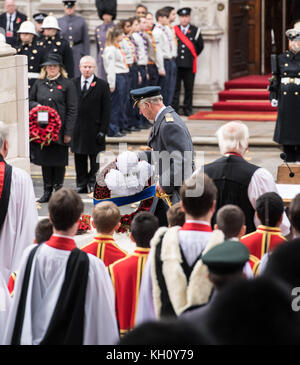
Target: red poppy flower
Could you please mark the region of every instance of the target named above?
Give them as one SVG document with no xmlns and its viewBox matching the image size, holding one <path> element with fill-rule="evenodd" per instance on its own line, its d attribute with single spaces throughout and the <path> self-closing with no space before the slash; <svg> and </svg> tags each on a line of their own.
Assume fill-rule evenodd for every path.
<svg viewBox="0 0 300 365">
<path fill-rule="evenodd" d="M 96 82 L 93 82 L 93 84 L 92 82 L 90 86 L 93 87 L 96 85 Z"/>
<path fill-rule="evenodd" d="M 21 21 L 22 20 L 18 17 L 16 20 L 16 24 L 19 24 Z"/>
<path fill-rule="evenodd" d="M 60 84 L 59 86 L 58 84 L 57 89 L 62 90 L 62 86 Z"/>
</svg>

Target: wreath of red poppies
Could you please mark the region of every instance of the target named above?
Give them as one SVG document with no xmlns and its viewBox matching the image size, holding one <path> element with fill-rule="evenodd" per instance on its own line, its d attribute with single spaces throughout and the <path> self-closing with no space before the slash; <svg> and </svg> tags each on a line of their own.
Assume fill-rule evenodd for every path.
<svg viewBox="0 0 300 365">
<path fill-rule="evenodd" d="M 59 115 L 56 110 L 50 107 L 46 106 L 38 106 L 30 110 L 29 117 L 29 130 L 30 142 L 34 142 L 40 144 L 42 149 L 45 146 L 49 146 L 51 142 L 56 142 L 59 138 L 59 133 L 61 126 L 61 119 Z M 39 125 L 38 120 L 38 111 L 47 111 L 49 117 L 47 126 L 44 128 Z"/>
<path fill-rule="evenodd" d="M 116 160 L 111 163 L 104 169 L 102 171 L 97 179 L 100 184 L 96 183 L 94 189 L 94 193 L 93 195 L 96 200 L 111 198 L 111 192 L 106 185 L 104 181 L 106 175 L 110 169 L 117 169 Z M 140 202 L 139 206 L 133 213 L 121 215 L 120 223 L 121 223 L 120 227 L 117 232 L 122 233 L 126 232 L 130 230 L 130 226 L 133 219 L 139 212 L 148 211 L 150 210 L 153 200 L 153 198 L 149 198 Z M 145 188 L 151 186 L 151 179 L 149 179 L 148 184 Z"/>
</svg>

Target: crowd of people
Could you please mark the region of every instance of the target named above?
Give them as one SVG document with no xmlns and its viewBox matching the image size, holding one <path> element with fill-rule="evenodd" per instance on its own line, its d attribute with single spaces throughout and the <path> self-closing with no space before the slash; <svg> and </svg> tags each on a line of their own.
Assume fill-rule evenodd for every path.
<svg viewBox="0 0 300 365">
<path fill-rule="evenodd" d="M 182 80 L 185 88 L 183 111 L 185 115 L 192 115 L 194 77 L 196 73 L 197 57 L 203 49 L 203 41 L 200 29 L 190 24 L 191 8 L 181 8 L 177 12 L 180 22 L 180 26 L 172 26 L 176 16 L 176 10 L 172 7 L 161 8 L 154 14 L 148 12 L 147 7 L 141 4 L 137 5 L 135 16 L 115 22 L 117 8 L 104 2 L 104 6 L 98 8 L 98 14 L 103 23 L 95 28 L 95 37 L 97 49 L 97 60 L 90 56 L 90 44 L 87 26 L 83 17 L 76 14 L 76 1 L 63 0 L 65 16 L 59 18 L 43 13 L 37 13 L 33 15 L 34 22 L 26 20 L 26 16 L 18 11 L 13 0 L 6 0 L 4 5 L 6 12 L 0 16 L 0 24 L 6 36 L 6 41 L 16 48 L 18 55 L 27 55 L 30 110 L 39 105 L 51 107 L 57 111 L 62 123 L 58 140 L 50 146 L 41 150 L 34 136 L 30 145 L 31 162 L 42 167 L 44 194 L 39 198 L 40 203 L 48 202 L 52 193 L 63 185 L 68 158 L 69 146 L 75 154 L 76 184 L 79 193 L 87 193 L 92 190 L 95 182 L 95 174 L 99 167 L 97 160 L 97 154 L 105 149 L 105 136 L 114 137 L 122 137 L 128 133 L 152 127 L 151 123 L 134 106 L 129 90 L 151 86 L 160 86 L 165 105 L 173 105 L 175 111 L 179 111 L 179 97 Z"/>
<path fill-rule="evenodd" d="M 7 193 L 8 208 L 2 222 L 1 251 L 1 299 L 0 324 L 1 344 L 136 344 L 150 345 L 267 344 L 298 344 L 300 335 L 297 299 L 298 277 L 300 194 L 291 201 L 288 217 L 283 202 L 275 188 L 262 187 L 255 200 L 250 199 L 250 205 L 240 204 L 247 200 L 251 183 L 245 172 L 254 175 L 261 167 L 255 168 L 242 157 L 243 140 L 248 137 L 245 127 L 241 122 L 228 122 L 217 133 L 223 157 L 215 162 L 215 168 L 197 170 L 180 185 L 178 202 L 165 211 L 167 224 L 162 224 L 161 216 L 145 211 L 136 214 L 131 223 L 129 236 L 135 247 L 132 254 L 121 248 L 115 234 L 120 226 L 121 215 L 119 207 L 112 201 L 98 202 L 91 213 L 96 232 L 94 240 L 78 249 L 74 240 L 84 205 L 79 194 L 72 189 L 60 188 L 52 195 L 48 205 L 49 217 L 38 222 L 36 213 L 23 215 L 18 209 L 21 203 L 33 211 L 34 197 L 32 182 L 27 174 L 13 167 L 12 177 L 4 175 L 4 186 L 10 186 L 11 194 Z M 4 160 L 8 152 L 7 127 L 1 122 L 0 127 L 1 156 L 9 175 L 9 167 Z M 236 170 L 236 176 L 209 176 L 212 171 L 225 171 Z M 251 325 L 254 317 L 264 321 L 263 329 L 259 331 Z M 16 224 L 23 227 L 19 242 L 13 229 Z M 239 182 L 239 175 L 245 174 L 245 181 Z M 236 195 L 232 194 L 232 189 L 240 192 Z M 227 170 L 221 165 L 226 160 Z"/>
<path fill-rule="evenodd" d="M 115 14 L 107 10 L 98 12 L 104 23 L 96 29 L 98 60 L 73 50 L 83 49 L 88 52 L 87 44 L 69 34 L 67 41 L 59 32 L 75 13 L 74 1 L 65 1 L 66 20 L 36 14 L 44 33 L 39 37 L 29 21 L 22 22 L 19 13 L 11 12 L 13 0 L 6 0 L 6 37 L 14 44 L 14 31 L 20 34 L 18 53 L 29 50 L 33 56 L 39 54 L 42 60 L 36 70 L 29 62 L 30 109 L 43 105 L 52 107 L 59 113 L 62 123 L 57 142 L 43 148 L 31 141 L 31 161 L 42 166 L 44 189 L 40 202 L 48 202 L 49 219 L 38 221 L 32 181 L 25 172 L 4 162 L 8 152 L 8 127 L 0 121 L 0 343 L 8 345 L 33 344 L 89 345 L 138 344 L 149 345 L 298 344 L 300 340 L 298 294 L 300 244 L 298 238 L 300 230 L 300 194 L 294 198 L 287 213 L 272 176 L 266 169 L 248 162 L 245 158 L 249 143 L 248 127 L 239 121 L 223 124 L 216 133 L 222 157 L 195 171 L 193 144 L 187 127 L 171 104 L 178 99 L 176 84 L 185 77 L 191 81 L 196 73 L 196 59 L 204 44 L 194 45 L 190 67 L 182 66 L 178 61 L 186 56 L 176 54 L 189 34 L 193 40 L 200 39 L 200 31 L 182 20 L 181 27 L 170 27 L 175 15 L 174 8 L 161 8 L 155 13 L 156 24 L 153 29 L 153 17 L 142 4 L 137 7 L 137 16 L 112 25 Z M 117 204 L 109 199 L 96 204 L 91 213 L 96 232 L 94 240 L 78 249 L 74 239 L 83 210 L 81 195 L 95 185 L 95 174 L 99 167 L 96 160 L 97 153 L 105 149 L 105 134 L 117 135 L 122 131 L 138 129 L 149 121 L 154 121 L 147 146 L 153 151 L 173 153 L 168 167 L 160 165 L 153 154 L 145 154 L 158 165 L 156 191 L 150 210 L 137 213 L 131 222 L 129 236 L 135 247 L 133 254 L 121 249 L 114 233 L 120 229 L 121 212 Z M 62 187 L 70 144 L 75 155 L 77 191 Z M 191 8 L 178 10 L 179 18 L 189 17 Z M 186 93 L 186 115 L 191 95 Z M 253 320 L 261 324 L 259 331 Z M 74 26 L 68 23 L 67 32 Z M 95 75 L 97 61 L 99 75 Z M 66 63 L 71 54 L 72 62 Z"/>
</svg>

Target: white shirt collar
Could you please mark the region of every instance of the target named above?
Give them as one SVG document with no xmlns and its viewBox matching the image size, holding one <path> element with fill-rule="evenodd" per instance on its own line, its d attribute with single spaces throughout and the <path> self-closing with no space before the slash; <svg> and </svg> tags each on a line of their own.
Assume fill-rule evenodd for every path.
<svg viewBox="0 0 300 365">
<path fill-rule="evenodd" d="M 166 108 L 166 106 L 163 106 L 158 112 L 155 118 L 155 121 L 157 121 L 159 116 Z"/>
<path fill-rule="evenodd" d="M 184 33 L 186 33 L 188 30 L 190 26 L 190 24 L 189 24 L 185 27 L 184 28 L 181 24 L 180 28 L 181 26 L 181 31 Z"/>
<path fill-rule="evenodd" d="M 189 219 L 191 220 L 186 220 L 186 223 L 191 223 L 204 224 L 210 226 L 210 223 L 206 221 L 200 220 L 193 220 Z"/>
<path fill-rule="evenodd" d="M 10 15 L 11 16 L 11 20 L 14 21 L 16 17 L 16 11 L 12 14 L 6 13 L 7 20 L 9 20 Z"/>
<path fill-rule="evenodd" d="M 52 236 L 61 237 L 62 238 L 73 239 L 74 237 L 73 236 L 69 236 L 57 234 L 53 234 Z"/>
<path fill-rule="evenodd" d="M 83 88 L 85 80 L 86 82 L 87 80 L 87 89 L 89 88 L 94 78 L 94 75 L 91 76 L 87 79 L 85 79 L 81 74 L 81 88 Z"/>
</svg>

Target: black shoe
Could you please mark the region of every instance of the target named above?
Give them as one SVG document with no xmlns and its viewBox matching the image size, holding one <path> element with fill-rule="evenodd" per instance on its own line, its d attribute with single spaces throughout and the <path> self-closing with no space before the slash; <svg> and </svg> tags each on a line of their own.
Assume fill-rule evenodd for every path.
<svg viewBox="0 0 300 365">
<path fill-rule="evenodd" d="M 95 183 L 88 183 L 88 187 L 89 193 L 94 191 L 94 189 Z"/>
<path fill-rule="evenodd" d="M 149 127 L 143 124 L 144 125 L 139 126 L 140 129 L 145 130 L 149 128 Z"/>
<path fill-rule="evenodd" d="M 85 187 L 78 187 L 76 190 L 78 194 L 87 194 L 89 192 L 87 186 L 83 186 Z"/>
<path fill-rule="evenodd" d="M 50 199 L 52 194 L 52 191 L 45 191 L 43 195 L 40 199 L 36 200 L 38 201 L 36 202 L 43 203 L 49 202 Z"/>
<path fill-rule="evenodd" d="M 64 186 L 61 184 L 55 184 L 54 186 L 54 190 L 55 192 L 62 188 Z"/>
<path fill-rule="evenodd" d="M 126 135 L 120 132 L 117 133 L 114 133 L 116 134 L 109 136 L 112 137 L 123 137 Z"/>
<path fill-rule="evenodd" d="M 184 113 L 183 114 L 188 117 L 192 115 L 193 113 L 190 111 L 184 111 Z"/>
<path fill-rule="evenodd" d="M 141 129 L 139 127 L 133 126 L 131 128 L 130 126 L 130 131 L 140 131 Z"/>
<path fill-rule="evenodd" d="M 131 133 L 131 129 L 129 128 L 124 128 L 123 130 L 122 128 L 120 132 L 124 134 L 129 133 Z"/>
</svg>

